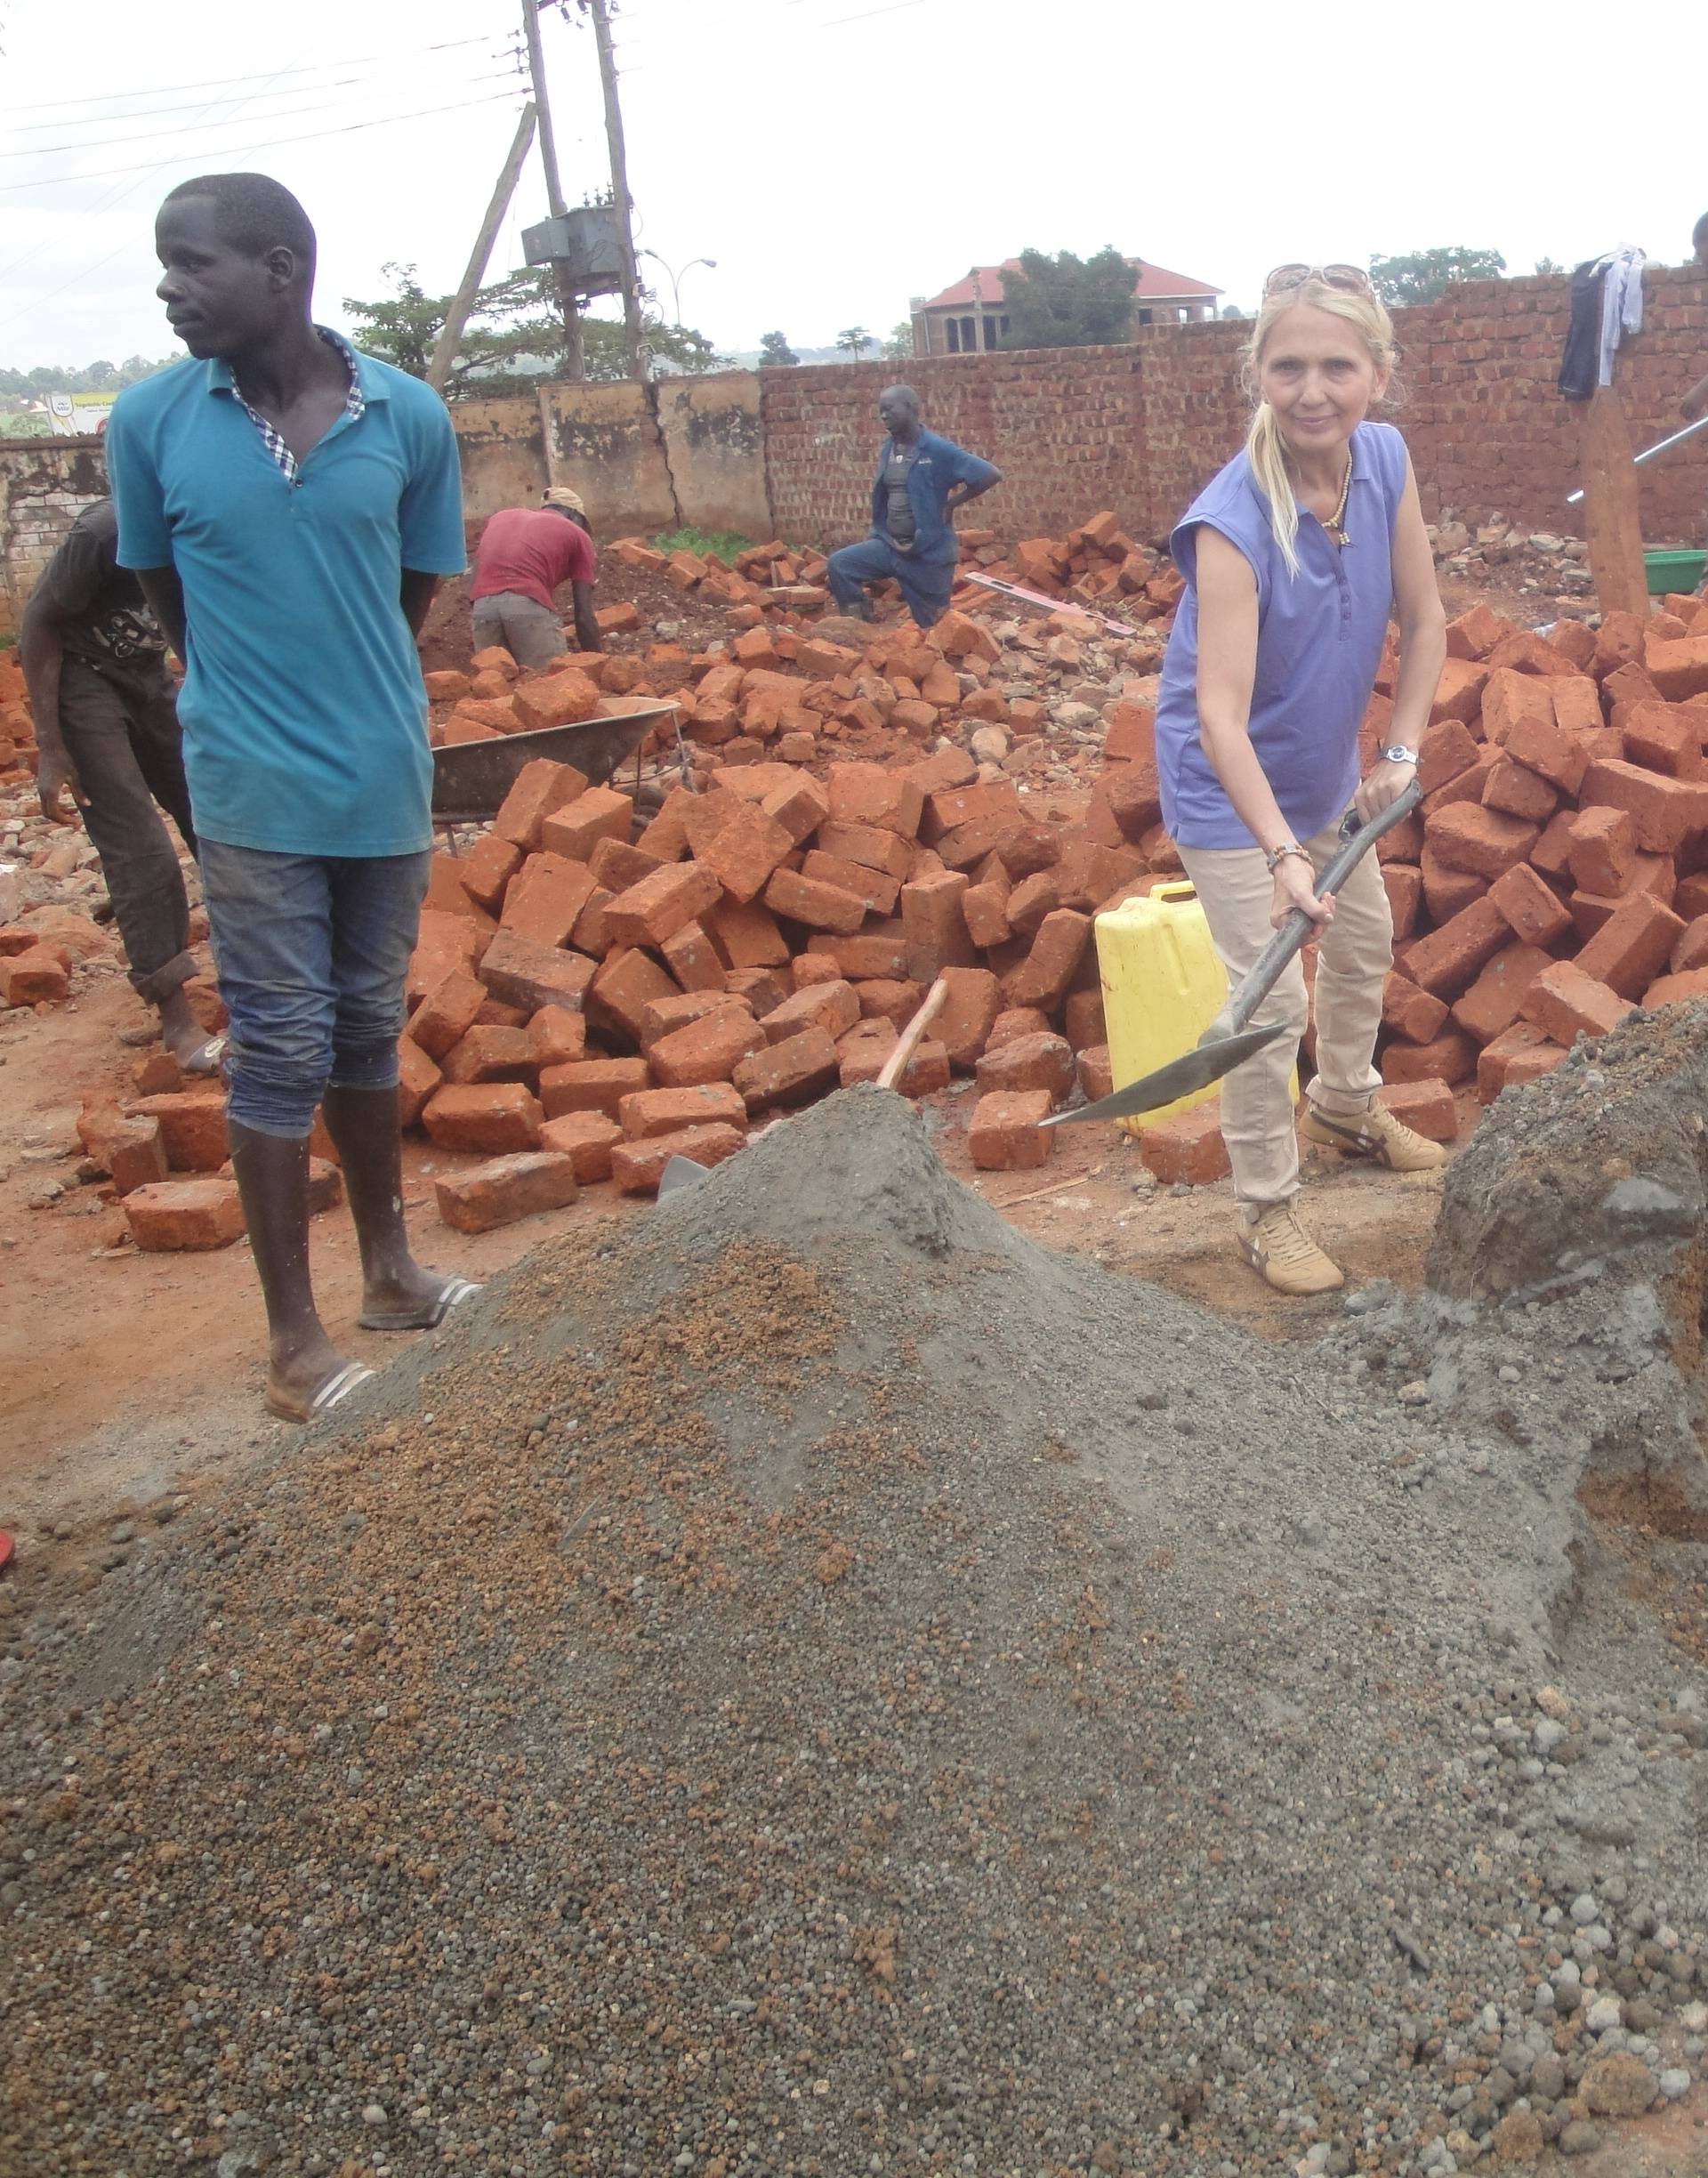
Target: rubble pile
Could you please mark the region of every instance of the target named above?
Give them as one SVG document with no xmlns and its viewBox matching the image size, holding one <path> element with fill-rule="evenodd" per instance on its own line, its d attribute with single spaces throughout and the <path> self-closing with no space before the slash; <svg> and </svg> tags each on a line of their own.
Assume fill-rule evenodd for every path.
<svg viewBox="0 0 1708 2178">
<path fill-rule="evenodd" d="M 1532 531 L 1496 512 L 1473 526 L 1446 509 L 1429 534 L 1438 566 L 1444 574 L 1479 584 L 1497 584 L 1526 596 L 1549 599 L 1568 614 L 1576 614 L 1592 603 L 1594 586 L 1585 541 L 1547 531 Z"/>
</svg>

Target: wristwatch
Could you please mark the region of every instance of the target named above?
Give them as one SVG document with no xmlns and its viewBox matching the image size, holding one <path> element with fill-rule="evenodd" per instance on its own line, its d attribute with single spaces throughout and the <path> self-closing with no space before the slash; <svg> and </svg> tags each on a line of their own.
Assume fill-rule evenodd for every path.
<svg viewBox="0 0 1708 2178">
<path fill-rule="evenodd" d="M 1380 753 L 1383 761 L 1414 766 L 1418 762 L 1419 751 L 1398 744 L 1383 747 Z"/>
</svg>

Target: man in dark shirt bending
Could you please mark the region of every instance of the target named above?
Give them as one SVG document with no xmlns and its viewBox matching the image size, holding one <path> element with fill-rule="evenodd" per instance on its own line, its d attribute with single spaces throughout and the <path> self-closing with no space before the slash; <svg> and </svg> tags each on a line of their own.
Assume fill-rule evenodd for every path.
<svg viewBox="0 0 1708 2178">
<path fill-rule="evenodd" d="M 197 848 L 165 641 L 133 573 L 117 565 L 117 516 L 110 498 L 85 507 L 42 575 L 24 610 L 19 642 L 38 745 L 38 789 L 43 813 L 54 823 L 73 824 L 79 811 L 99 855 L 134 988 L 160 1012 L 165 1045 L 189 1072 L 212 1072 L 220 1054 L 196 1020 L 184 988 L 197 970 L 189 948 L 189 905 L 179 859 L 158 811 L 169 814 L 192 855 Z"/>
</svg>

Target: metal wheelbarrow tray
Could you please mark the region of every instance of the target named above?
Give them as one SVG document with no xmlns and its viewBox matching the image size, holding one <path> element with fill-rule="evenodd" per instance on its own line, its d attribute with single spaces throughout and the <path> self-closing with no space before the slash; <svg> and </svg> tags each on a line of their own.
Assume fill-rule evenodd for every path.
<svg viewBox="0 0 1708 2178">
<path fill-rule="evenodd" d="M 433 751 L 432 817 L 437 823 L 479 822 L 495 815 L 525 765 L 539 757 L 570 764 L 595 785 L 607 784 L 621 763 L 637 752 L 655 725 L 672 717 L 679 706 L 668 702 L 618 715 L 440 747 Z"/>
</svg>

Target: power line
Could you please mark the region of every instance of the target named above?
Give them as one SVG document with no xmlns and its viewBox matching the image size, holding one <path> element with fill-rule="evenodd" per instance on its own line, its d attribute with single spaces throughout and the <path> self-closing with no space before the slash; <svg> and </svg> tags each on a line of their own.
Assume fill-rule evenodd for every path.
<svg viewBox="0 0 1708 2178">
<path fill-rule="evenodd" d="M 378 117 L 371 120 L 278 139 L 261 140 L 245 147 L 246 150 L 258 150 L 328 137 L 451 112 L 458 112 L 513 98 L 514 93 L 506 90 L 478 100 L 462 101 L 399 115 Z M 0 183 L 0 192 L 10 192 L 23 189 L 56 187 L 117 175 L 132 174 L 142 170 L 128 167 L 42 179 Z M 168 160 L 161 165 L 179 163 Z"/>
<path fill-rule="evenodd" d="M 178 92 L 262 81 L 269 85 L 285 76 L 324 73 L 327 68 L 367 65 L 370 62 L 395 61 L 398 57 L 396 48 L 366 56 L 342 56 L 337 60 L 272 70 L 262 69 L 246 74 L 189 83 L 180 82 L 143 90 L 95 93 L 60 101 L 31 101 L 36 110 L 51 110 L 57 107 L 110 102 L 114 100 L 168 95 Z M 490 33 L 477 36 L 413 49 L 420 54 L 460 50 L 473 44 L 490 43 Z M 246 102 L 265 92 L 242 93 Z"/>
<path fill-rule="evenodd" d="M 230 101 L 196 99 L 177 106 L 141 109 L 133 113 L 90 117 L 86 124 L 73 119 L 13 125 L 8 133 L 15 134 L 83 126 L 96 127 L 110 122 L 129 122 L 182 112 L 207 113 L 211 104 L 230 103 L 252 104 L 256 99 L 316 93 L 358 85 L 373 86 L 377 80 L 389 85 L 399 80 L 383 67 L 316 85 L 292 85 L 278 91 L 263 91 L 236 95 Z M 0 156 L 46 156 L 49 151 L 68 147 L 53 146 L 12 152 L 0 152 Z M 186 129 L 222 126 L 236 116 L 227 116 L 224 120 L 181 125 Z M 114 138 L 101 141 L 111 143 L 143 140 L 140 138 Z M 425 85 L 434 81 L 430 77 L 407 79 Z M 100 142 L 80 148 L 102 148 Z M 277 113 L 268 118 L 284 117 Z M 450 79 L 443 78 L 447 87 Z"/>
<path fill-rule="evenodd" d="M 0 151 L 0 157 L 47 157 L 67 152 L 96 151 L 133 142 L 157 141 L 163 137 L 179 138 L 242 125 L 254 125 L 246 117 L 233 114 L 223 118 L 157 131 L 146 131 L 133 136 L 104 139 L 86 144 L 69 143 Z M 304 117 L 367 103 L 374 94 L 370 89 L 353 100 L 340 100 L 274 113 L 265 117 L 269 123 L 287 118 Z M 471 85 L 515 77 L 519 71 L 511 67 L 464 80 Z M 416 85 L 417 90 L 451 88 L 448 83 Z"/>
</svg>

